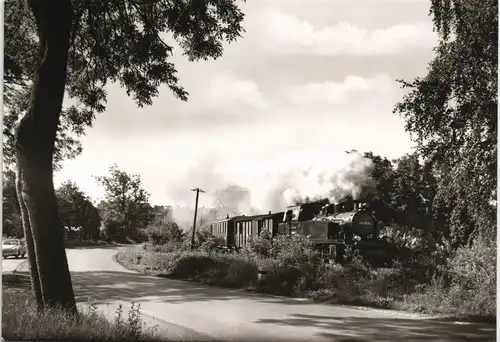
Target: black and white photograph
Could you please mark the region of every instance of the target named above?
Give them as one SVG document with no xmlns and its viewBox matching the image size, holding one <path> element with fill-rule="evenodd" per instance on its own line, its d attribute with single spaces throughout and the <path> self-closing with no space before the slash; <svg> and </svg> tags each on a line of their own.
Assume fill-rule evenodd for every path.
<svg viewBox="0 0 500 342">
<path fill-rule="evenodd" d="M 6 0 L 1 1 L 3 74 L 2 301 L 1 334 L 6 341 L 228 341 L 244 342 L 495 341 L 497 336 L 497 210 L 498 0 Z"/>
</svg>

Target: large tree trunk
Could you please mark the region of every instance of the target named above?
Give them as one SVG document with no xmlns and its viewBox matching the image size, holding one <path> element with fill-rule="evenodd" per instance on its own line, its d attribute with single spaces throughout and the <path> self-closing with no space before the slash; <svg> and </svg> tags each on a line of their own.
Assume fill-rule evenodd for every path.
<svg viewBox="0 0 500 342">
<path fill-rule="evenodd" d="M 58 207 L 53 184 L 53 156 L 56 137 L 65 89 L 68 53 L 73 15 L 71 0 L 28 0 L 29 4 L 37 23 L 39 39 L 40 58 L 33 82 L 30 104 L 16 131 L 16 154 L 22 192 L 20 199 L 27 210 L 27 216 L 25 228 L 27 243 L 31 232 L 35 254 L 31 251 L 32 268 L 37 270 L 42 299 L 45 307 L 61 306 L 72 312 L 76 312 L 75 299 L 64 246 L 63 229 L 58 213 Z"/>
<path fill-rule="evenodd" d="M 33 238 L 31 227 L 29 220 L 29 216 L 27 208 L 23 199 L 23 180 L 22 171 L 18 168 L 16 175 L 16 190 L 20 207 L 20 211 L 22 224 L 24 229 L 24 234 L 26 242 L 27 247 L 27 251 L 29 266 L 32 288 L 36 301 L 38 310 L 42 310 L 44 306 L 43 301 L 37 267 L 36 258 L 34 247 L 34 243 Z"/>
</svg>

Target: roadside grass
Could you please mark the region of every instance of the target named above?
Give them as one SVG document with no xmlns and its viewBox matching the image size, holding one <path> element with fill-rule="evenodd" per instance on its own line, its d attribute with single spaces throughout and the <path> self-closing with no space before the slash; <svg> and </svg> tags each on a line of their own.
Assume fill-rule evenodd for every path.
<svg viewBox="0 0 500 342">
<path fill-rule="evenodd" d="M 287 260 L 280 260 L 243 253 L 222 253 L 214 251 L 187 251 L 175 245 L 153 245 L 146 243 L 138 247 L 125 249 L 116 254 L 115 260 L 127 268 L 145 273 L 177 279 L 201 282 L 207 284 L 233 288 L 243 288 L 259 292 L 292 297 L 305 297 L 327 303 L 352 305 L 401 310 L 436 315 L 451 316 L 466 320 L 494 321 L 496 317 L 496 272 L 460 276 L 440 271 L 431 264 L 408 267 L 395 263 L 391 268 L 374 268 L 355 257 L 348 265 L 328 264 L 307 265 L 307 262 L 291 263 L 294 256 L 287 255 Z M 259 269 L 265 269 L 267 274 L 258 277 Z M 469 255 L 470 263 L 476 260 Z"/>
<path fill-rule="evenodd" d="M 201 282 L 207 284 L 235 288 L 254 288 L 257 282 L 257 277 L 258 267 L 255 261 L 248 257 L 236 254 L 225 254 L 213 252 L 201 251 L 171 251 L 167 252 L 163 251 L 155 252 L 150 249 L 153 247 L 144 245 L 141 247 L 133 247 L 122 250 L 115 256 L 115 260 L 126 268 L 140 272 L 179 279 Z"/>
<path fill-rule="evenodd" d="M 368 270 L 358 266 L 344 267 L 337 265 L 325 265 L 315 274 L 309 274 L 302 268 L 285 266 L 270 258 L 259 258 L 237 253 L 227 253 L 200 251 L 189 251 L 153 252 L 150 245 L 142 248 L 130 248 L 120 251 L 115 258 L 117 262 L 129 269 L 145 273 L 176 279 L 201 282 L 206 284 L 234 288 L 241 288 L 258 292 L 283 296 L 309 298 L 331 303 L 358 305 L 380 308 L 392 308 L 395 294 L 389 283 L 393 274 L 389 271 L 372 271 L 371 277 L 367 274 Z M 259 278 L 259 268 L 267 272 Z"/>
<path fill-rule="evenodd" d="M 122 312 L 118 311 L 114 322 L 110 322 L 99 312 L 94 304 L 88 303 L 88 310 L 80 310 L 79 315 L 71 315 L 59 309 L 51 309 L 41 312 L 37 311 L 35 302 L 30 290 L 29 277 L 12 274 L 3 274 L 2 279 L 2 337 L 6 340 L 75 340 L 130 341 L 154 341 L 165 340 L 152 328 L 143 327 L 139 308 L 133 303 L 128 317 L 123 317 Z"/>
</svg>

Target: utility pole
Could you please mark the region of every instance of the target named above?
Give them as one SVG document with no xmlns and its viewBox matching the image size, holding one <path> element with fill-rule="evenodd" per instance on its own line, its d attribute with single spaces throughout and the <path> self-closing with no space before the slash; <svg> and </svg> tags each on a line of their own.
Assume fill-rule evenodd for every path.
<svg viewBox="0 0 500 342">
<path fill-rule="evenodd" d="M 205 193 L 205 191 L 199 188 L 193 188 L 195 189 L 191 189 L 191 191 L 196 191 L 196 198 L 195 205 L 194 218 L 192 234 L 191 245 L 191 249 L 194 249 L 195 239 L 195 234 L 196 222 L 198 205 L 199 193 Z"/>
</svg>

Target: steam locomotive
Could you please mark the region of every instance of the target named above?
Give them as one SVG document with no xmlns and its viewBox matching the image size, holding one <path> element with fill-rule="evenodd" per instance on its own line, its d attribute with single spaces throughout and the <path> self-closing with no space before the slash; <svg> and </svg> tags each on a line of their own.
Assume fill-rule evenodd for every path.
<svg viewBox="0 0 500 342">
<path fill-rule="evenodd" d="M 292 235 L 301 234 L 307 237 L 322 254 L 337 261 L 342 261 L 347 247 L 355 248 L 364 257 L 374 261 L 387 258 L 387 253 L 392 248 L 383 240 L 379 239 L 379 231 L 376 219 L 366 208 L 364 204 L 354 202 L 350 208 L 344 204 L 331 204 L 325 205 L 310 203 L 287 207 L 285 212 L 272 213 L 250 216 L 236 216 L 215 222 L 210 225 L 210 231 L 215 237 L 218 247 L 226 249 L 241 249 L 248 243 L 250 238 L 254 238 L 260 235 L 266 229 L 273 237 L 279 234 Z"/>
</svg>

